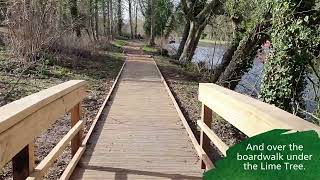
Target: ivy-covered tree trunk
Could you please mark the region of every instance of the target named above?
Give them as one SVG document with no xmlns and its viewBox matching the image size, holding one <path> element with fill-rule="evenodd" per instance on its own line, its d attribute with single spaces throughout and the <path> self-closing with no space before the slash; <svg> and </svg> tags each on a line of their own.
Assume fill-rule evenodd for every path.
<svg viewBox="0 0 320 180">
<path fill-rule="evenodd" d="M 319 19 L 319 15 L 316 14 L 314 1 L 286 0 L 273 2 L 273 19 L 271 41 L 272 39 L 273 52 L 266 62 L 264 70 L 264 75 L 262 84 L 260 97 L 266 102 L 274 105 L 289 112 L 296 114 L 298 113 L 299 107 L 303 107 L 302 98 L 302 92 L 305 86 L 305 76 L 308 63 L 314 57 L 314 53 L 319 54 Z"/>
<path fill-rule="evenodd" d="M 261 33 L 259 32 L 264 30 L 269 26 L 259 24 L 249 33 L 242 39 L 239 46 L 232 57 L 232 58 L 229 64 L 225 70 L 221 75 L 219 78 L 217 83 L 221 85 L 230 89 L 235 89 L 235 88 L 238 84 L 240 82 L 241 78 L 248 70 L 252 65 L 253 61 L 256 56 L 258 50 L 261 46 L 267 39 L 269 37 L 263 33 L 259 34 Z"/>
<path fill-rule="evenodd" d="M 187 18 L 186 21 L 186 23 L 184 27 L 184 31 L 183 32 L 181 41 L 178 48 L 177 52 L 175 56 L 178 58 L 180 57 L 182 53 L 186 42 L 189 34 L 190 28 L 190 22 Z"/>
</svg>

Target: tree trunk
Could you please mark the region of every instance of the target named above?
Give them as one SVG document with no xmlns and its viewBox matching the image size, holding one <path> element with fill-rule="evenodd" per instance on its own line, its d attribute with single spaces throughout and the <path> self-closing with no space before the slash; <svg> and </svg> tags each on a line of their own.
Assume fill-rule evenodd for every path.
<svg viewBox="0 0 320 180">
<path fill-rule="evenodd" d="M 134 37 L 133 27 L 132 16 L 132 0 L 128 0 L 129 8 L 129 19 L 130 23 L 129 21 L 130 25 L 131 39 L 135 38 Z"/>
<path fill-rule="evenodd" d="M 98 6 L 98 0 L 95 0 L 95 29 L 96 39 L 99 40 L 99 21 Z"/>
<path fill-rule="evenodd" d="M 108 40 L 111 35 L 110 30 L 111 25 L 110 24 L 110 0 L 106 0 L 106 6 L 107 12 L 106 16 L 108 17 L 106 19 L 107 23 L 106 21 L 107 27 L 106 32 L 108 36 Z"/>
<path fill-rule="evenodd" d="M 122 4 L 122 0 L 118 0 L 118 2 L 117 7 L 118 5 L 117 12 L 117 25 L 118 35 L 121 36 L 122 36 L 122 22 L 123 24 L 122 19 L 122 10 L 121 6 Z"/>
<path fill-rule="evenodd" d="M 253 63 L 253 61 L 256 55 L 262 44 L 266 41 L 268 37 L 266 35 L 257 33 L 266 29 L 267 27 L 268 26 L 261 25 L 257 25 L 248 35 L 244 37 L 236 51 L 235 51 L 233 56 L 229 64 L 225 70 L 221 75 L 218 80 L 218 84 L 219 84 L 230 89 L 235 89 L 244 73 L 246 73 Z"/>
<path fill-rule="evenodd" d="M 242 33 L 244 30 L 239 27 L 239 26 L 241 22 L 239 19 L 232 19 L 233 28 L 234 30 L 233 34 L 233 38 L 231 46 L 227 49 L 223 56 L 220 64 L 215 67 L 214 72 L 212 79 L 213 84 L 214 83 L 218 80 L 220 76 L 224 71 L 230 63 L 230 62 L 232 59 L 232 57 L 237 49 L 241 40 L 240 33 Z"/>
<path fill-rule="evenodd" d="M 200 23 L 195 21 L 191 21 L 190 24 L 190 29 L 188 37 L 186 42 L 182 53 L 179 59 L 180 62 L 184 64 L 190 63 L 191 62 L 195 51 L 199 41 L 202 33 L 207 23 L 205 22 Z"/>
<path fill-rule="evenodd" d="M 205 29 L 206 25 L 207 24 L 202 24 L 204 25 L 201 25 L 199 29 L 197 31 L 195 40 L 191 47 L 190 55 L 188 56 L 191 56 L 187 58 L 191 59 L 188 61 L 191 62 L 197 47 L 203 31 Z"/>
<path fill-rule="evenodd" d="M 150 35 L 149 44 L 151 46 L 155 46 L 155 1 L 157 0 L 151 0 L 151 24 L 150 23 L 151 27 Z"/>
<path fill-rule="evenodd" d="M 105 37 L 107 35 L 107 31 L 106 18 L 106 4 L 105 0 L 101 0 L 102 6 L 101 5 L 102 9 L 103 21 L 103 33 Z"/>
<path fill-rule="evenodd" d="M 112 41 L 114 38 L 114 25 L 113 10 L 113 1 L 111 0 L 109 0 L 109 9 L 110 7 L 109 11 L 110 23 L 109 27 L 110 33 L 109 31 Z"/>
<path fill-rule="evenodd" d="M 135 7 L 135 31 L 134 34 L 136 38 L 137 36 L 138 22 L 138 14 L 137 16 L 138 12 L 138 0 L 134 1 L 136 2 Z"/>
<path fill-rule="evenodd" d="M 181 43 L 180 41 L 179 47 L 175 56 L 177 58 L 179 58 L 180 57 L 182 53 L 186 42 L 189 34 L 190 28 L 190 21 L 188 20 L 186 20 L 186 22 L 182 36 Z"/>
<path fill-rule="evenodd" d="M 164 35 L 165 40 L 167 40 L 169 37 L 174 28 L 175 19 L 175 15 L 173 12 L 172 15 L 170 17 L 166 26 L 166 29 Z"/>
<path fill-rule="evenodd" d="M 93 4 L 93 0 L 89 0 L 89 14 L 90 14 L 89 16 L 90 26 L 92 34 L 93 39 L 95 40 L 95 36 L 94 23 L 94 13 Z"/>
<path fill-rule="evenodd" d="M 80 37 L 81 36 L 81 32 L 79 23 L 78 20 L 79 22 L 78 16 L 79 16 L 77 5 L 77 0 L 70 0 L 70 11 L 72 19 L 73 26 L 73 30 L 75 31 L 77 37 Z"/>
</svg>

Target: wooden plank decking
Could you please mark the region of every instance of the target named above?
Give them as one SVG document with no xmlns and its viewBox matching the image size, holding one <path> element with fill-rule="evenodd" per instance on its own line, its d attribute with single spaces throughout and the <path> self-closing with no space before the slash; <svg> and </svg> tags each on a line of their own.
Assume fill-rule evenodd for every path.
<svg viewBox="0 0 320 180">
<path fill-rule="evenodd" d="M 105 179 L 118 180 L 137 179 L 141 180 L 158 179 L 202 179 L 202 172 L 197 154 L 179 117 L 160 76 L 153 59 L 149 57 L 137 55 L 128 55 L 118 86 L 115 88 L 113 98 L 104 111 L 102 117 L 98 122 L 88 142 L 86 150 L 71 178 L 72 179 Z M 138 50 L 136 48 L 132 48 L 131 53 Z"/>
</svg>

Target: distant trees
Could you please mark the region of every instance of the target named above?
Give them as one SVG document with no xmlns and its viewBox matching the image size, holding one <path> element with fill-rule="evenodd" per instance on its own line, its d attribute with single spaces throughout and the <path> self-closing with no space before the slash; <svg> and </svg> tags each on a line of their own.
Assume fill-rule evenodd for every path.
<svg viewBox="0 0 320 180">
<path fill-rule="evenodd" d="M 120 27 L 115 27 L 115 22 L 122 24 L 122 19 L 119 15 L 121 13 L 121 5 L 119 5 L 120 0 L 117 1 L 113 0 L 69 0 L 49 1 L 33 0 L 35 1 L 10 0 L 5 3 L 1 4 L 1 16 L 0 18 L 3 24 L 7 26 L 9 30 L 9 35 L 8 42 L 15 52 L 27 59 L 31 60 L 39 56 L 38 54 L 43 51 L 49 49 L 58 44 L 61 38 L 70 37 L 85 38 L 89 37 L 93 41 L 99 41 L 103 39 L 113 39 L 115 32 Z M 114 12 L 118 15 L 116 17 Z M 119 6 L 114 6 L 116 4 Z"/>
<path fill-rule="evenodd" d="M 145 17 L 144 28 L 146 34 L 149 38 L 149 45 L 154 45 L 154 40 L 156 36 L 160 36 L 164 35 L 164 32 L 166 28 L 166 25 L 168 22 L 172 13 L 174 7 L 172 2 L 169 0 L 147 0 L 145 1 L 141 0 L 140 3 L 141 11 L 143 16 Z"/>
<path fill-rule="evenodd" d="M 70 11 L 72 19 L 73 28 L 74 32 L 75 30 L 76 36 L 80 37 L 81 35 L 81 33 L 79 21 L 79 16 L 78 9 L 77 0 L 70 0 Z"/>
<path fill-rule="evenodd" d="M 187 0 L 181 0 L 181 4 L 185 17 L 190 23 L 189 31 L 188 36 L 185 42 L 183 50 L 179 58 L 180 62 L 185 64 L 191 62 L 193 56 L 199 41 L 202 33 L 207 24 L 209 19 L 214 13 L 219 11 L 222 5 L 223 5 L 220 0 L 214 0 L 210 1 L 207 5 L 207 0 L 197 1 L 192 1 L 188 6 L 188 4 Z"/>
</svg>

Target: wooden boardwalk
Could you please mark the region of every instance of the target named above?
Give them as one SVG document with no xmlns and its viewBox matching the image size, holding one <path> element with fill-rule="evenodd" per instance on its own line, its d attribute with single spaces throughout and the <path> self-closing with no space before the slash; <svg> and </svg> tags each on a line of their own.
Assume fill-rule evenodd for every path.
<svg viewBox="0 0 320 180">
<path fill-rule="evenodd" d="M 94 130 L 88 142 L 87 147 L 80 161 L 78 166 L 73 173 L 71 179 L 102 179 L 121 180 L 138 179 L 136 180 L 163 179 L 179 180 L 186 179 L 202 179 L 202 171 L 200 167 L 199 159 L 169 95 L 153 59 L 147 56 L 140 55 L 139 47 L 126 47 L 127 53 L 135 53 L 127 56 L 126 63 L 112 97 L 102 116 L 96 125 Z"/>
</svg>

